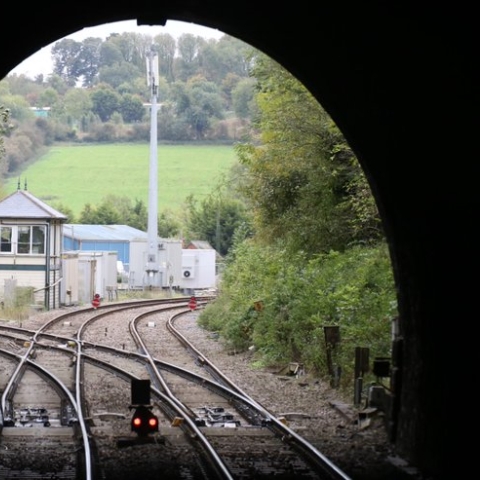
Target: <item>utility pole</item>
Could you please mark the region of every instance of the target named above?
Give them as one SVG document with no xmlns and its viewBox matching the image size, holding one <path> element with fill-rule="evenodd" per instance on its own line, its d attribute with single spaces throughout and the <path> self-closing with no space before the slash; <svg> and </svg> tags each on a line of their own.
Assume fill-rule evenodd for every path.
<svg viewBox="0 0 480 480">
<path fill-rule="evenodd" d="M 151 95 L 151 118 L 150 141 L 149 193 L 148 210 L 148 247 L 146 269 L 147 284 L 150 288 L 154 286 L 158 285 L 159 266 L 158 261 L 158 179 L 157 130 L 157 97 L 159 80 L 158 61 L 158 56 L 152 44 L 147 60 L 147 85 L 149 86 Z"/>
</svg>

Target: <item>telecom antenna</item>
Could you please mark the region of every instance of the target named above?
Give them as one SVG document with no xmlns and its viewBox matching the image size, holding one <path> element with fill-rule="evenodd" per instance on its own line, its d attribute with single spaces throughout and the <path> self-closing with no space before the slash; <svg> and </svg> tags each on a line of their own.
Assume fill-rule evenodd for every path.
<svg viewBox="0 0 480 480">
<path fill-rule="evenodd" d="M 148 244 L 146 268 L 146 282 L 149 287 L 159 286 L 158 241 L 158 164 L 157 145 L 158 141 L 157 136 L 157 97 L 159 81 L 158 56 L 152 44 L 147 57 L 147 84 L 150 89 L 151 99 L 151 118 L 150 141 L 149 193 L 148 210 Z"/>
</svg>

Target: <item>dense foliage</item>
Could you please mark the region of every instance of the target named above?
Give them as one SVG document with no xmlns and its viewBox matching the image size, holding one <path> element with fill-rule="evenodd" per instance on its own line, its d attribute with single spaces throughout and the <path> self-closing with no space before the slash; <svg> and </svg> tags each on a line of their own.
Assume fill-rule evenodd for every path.
<svg viewBox="0 0 480 480">
<path fill-rule="evenodd" d="M 126 225 L 146 232 L 148 228 L 148 214 L 147 207 L 143 201 L 136 199 L 133 203 L 129 197 L 120 195 L 107 195 L 103 199 L 97 206 L 86 203 L 78 218 L 74 217 L 67 207 L 57 206 L 62 213 L 67 214 L 69 223 L 74 223 L 100 225 Z M 158 215 L 158 235 L 162 238 L 172 238 L 178 236 L 181 230 L 181 225 L 172 212 L 164 211 Z"/>
<path fill-rule="evenodd" d="M 10 112 L 1 105 L 0 106 L 0 159 L 5 153 L 3 138 L 3 135 L 6 131 L 6 125 L 8 121 L 9 113 Z"/>
<path fill-rule="evenodd" d="M 247 211 L 244 201 L 237 199 L 229 193 L 220 190 L 214 192 L 200 202 L 196 201 L 194 197 L 188 197 L 186 204 L 186 230 L 190 239 L 205 239 L 213 246 L 220 255 L 226 255 L 232 247 L 235 238 L 235 234 L 237 230 L 241 229 L 246 232 L 250 232 L 251 228 L 250 221 L 250 215 Z"/>
<path fill-rule="evenodd" d="M 243 194 L 253 218 L 253 235 L 237 235 L 234 247 L 230 250 L 217 301 L 202 313 L 200 321 L 205 327 L 219 332 L 232 349 L 255 348 L 258 363 L 281 366 L 294 362 L 303 363 L 310 372 L 331 377 L 342 371 L 342 387 L 351 388 L 353 384 L 355 348 L 368 348 L 373 356 L 389 356 L 391 344 L 391 321 L 396 315 L 396 297 L 391 267 L 378 213 L 366 180 L 351 150 L 330 118 L 304 87 L 270 58 L 259 56 L 253 70 L 257 83 L 256 103 L 259 111 L 255 126 L 260 135 L 255 141 L 239 145 L 237 149 L 244 170 L 237 187 Z M 324 329 L 329 326 L 338 327 L 341 338 L 340 344 L 327 348 Z"/>
<path fill-rule="evenodd" d="M 383 237 L 379 216 L 363 173 L 353 153 L 333 121 L 305 88 L 285 70 L 266 57 L 259 55 L 253 72 L 257 80 L 256 102 L 261 113 L 257 118 L 256 126 L 261 133 L 261 145 L 257 146 L 251 143 L 237 145 L 237 151 L 241 161 L 248 169 L 248 179 L 241 185 L 245 196 L 249 198 L 254 208 L 257 236 L 269 244 L 281 238 L 292 250 L 310 253 L 326 252 L 332 249 L 343 250 L 354 243 L 366 244 L 375 242 Z"/>
<path fill-rule="evenodd" d="M 388 253 L 384 244 L 371 248 L 355 247 L 343 253 L 333 252 L 308 258 L 299 252 L 295 255 L 276 247 L 260 246 L 253 241 L 244 241 L 234 249 L 234 258 L 227 266 L 223 275 L 219 298 L 201 314 L 201 323 L 209 329 L 220 332 L 232 349 L 242 351 L 254 345 L 260 364 L 285 366 L 290 362 L 304 363 L 308 371 L 321 375 L 329 375 L 324 327 L 338 325 L 342 341 L 336 353 L 335 362 L 343 370 L 344 386 L 351 386 L 353 378 L 355 347 L 370 348 L 372 356 L 388 357 L 390 353 L 391 321 L 396 315 L 395 292 Z"/>
</svg>

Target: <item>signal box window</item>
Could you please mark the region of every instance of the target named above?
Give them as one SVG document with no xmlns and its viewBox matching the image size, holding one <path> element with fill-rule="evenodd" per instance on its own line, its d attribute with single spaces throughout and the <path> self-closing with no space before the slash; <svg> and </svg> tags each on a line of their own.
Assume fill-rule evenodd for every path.
<svg viewBox="0 0 480 480">
<path fill-rule="evenodd" d="M 32 226 L 32 254 L 45 254 L 45 226 Z"/>
<path fill-rule="evenodd" d="M 12 251 L 12 228 L 10 227 L 0 227 L 0 251 L 3 252 L 11 253 Z"/>
<path fill-rule="evenodd" d="M 12 227 L 0 227 L 0 252 L 4 253 L 23 254 L 45 254 L 45 238 L 46 226 L 16 226 Z M 16 242 L 16 252 L 14 247 Z"/>
<path fill-rule="evenodd" d="M 18 226 L 18 236 L 17 253 L 22 254 L 45 254 L 45 227 L 41 226 Z"/>
<path fill-rule="evenodd" d="M 18 227 L 18 233 L 17 254 L 26 254 L 30 253 L 30 245 L 31 231 L 31 227 L 27 226 Z"/>
</svg>

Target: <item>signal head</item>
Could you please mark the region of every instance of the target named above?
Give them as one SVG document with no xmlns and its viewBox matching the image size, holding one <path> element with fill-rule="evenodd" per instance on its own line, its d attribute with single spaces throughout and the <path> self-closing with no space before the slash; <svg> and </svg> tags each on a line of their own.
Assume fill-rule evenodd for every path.
<svg viewBox="0 0 480 480">
<path fill-rule="evenodd" d="M 150 410 L 150 409 L 144 406 L 141 406 L 136 409 L 134 414 L 131 420 L 131 430 L 135 432 L 140 436 L 146 436 L 152 433 L 158 432 L 158 419 Z"/>
</svg>

